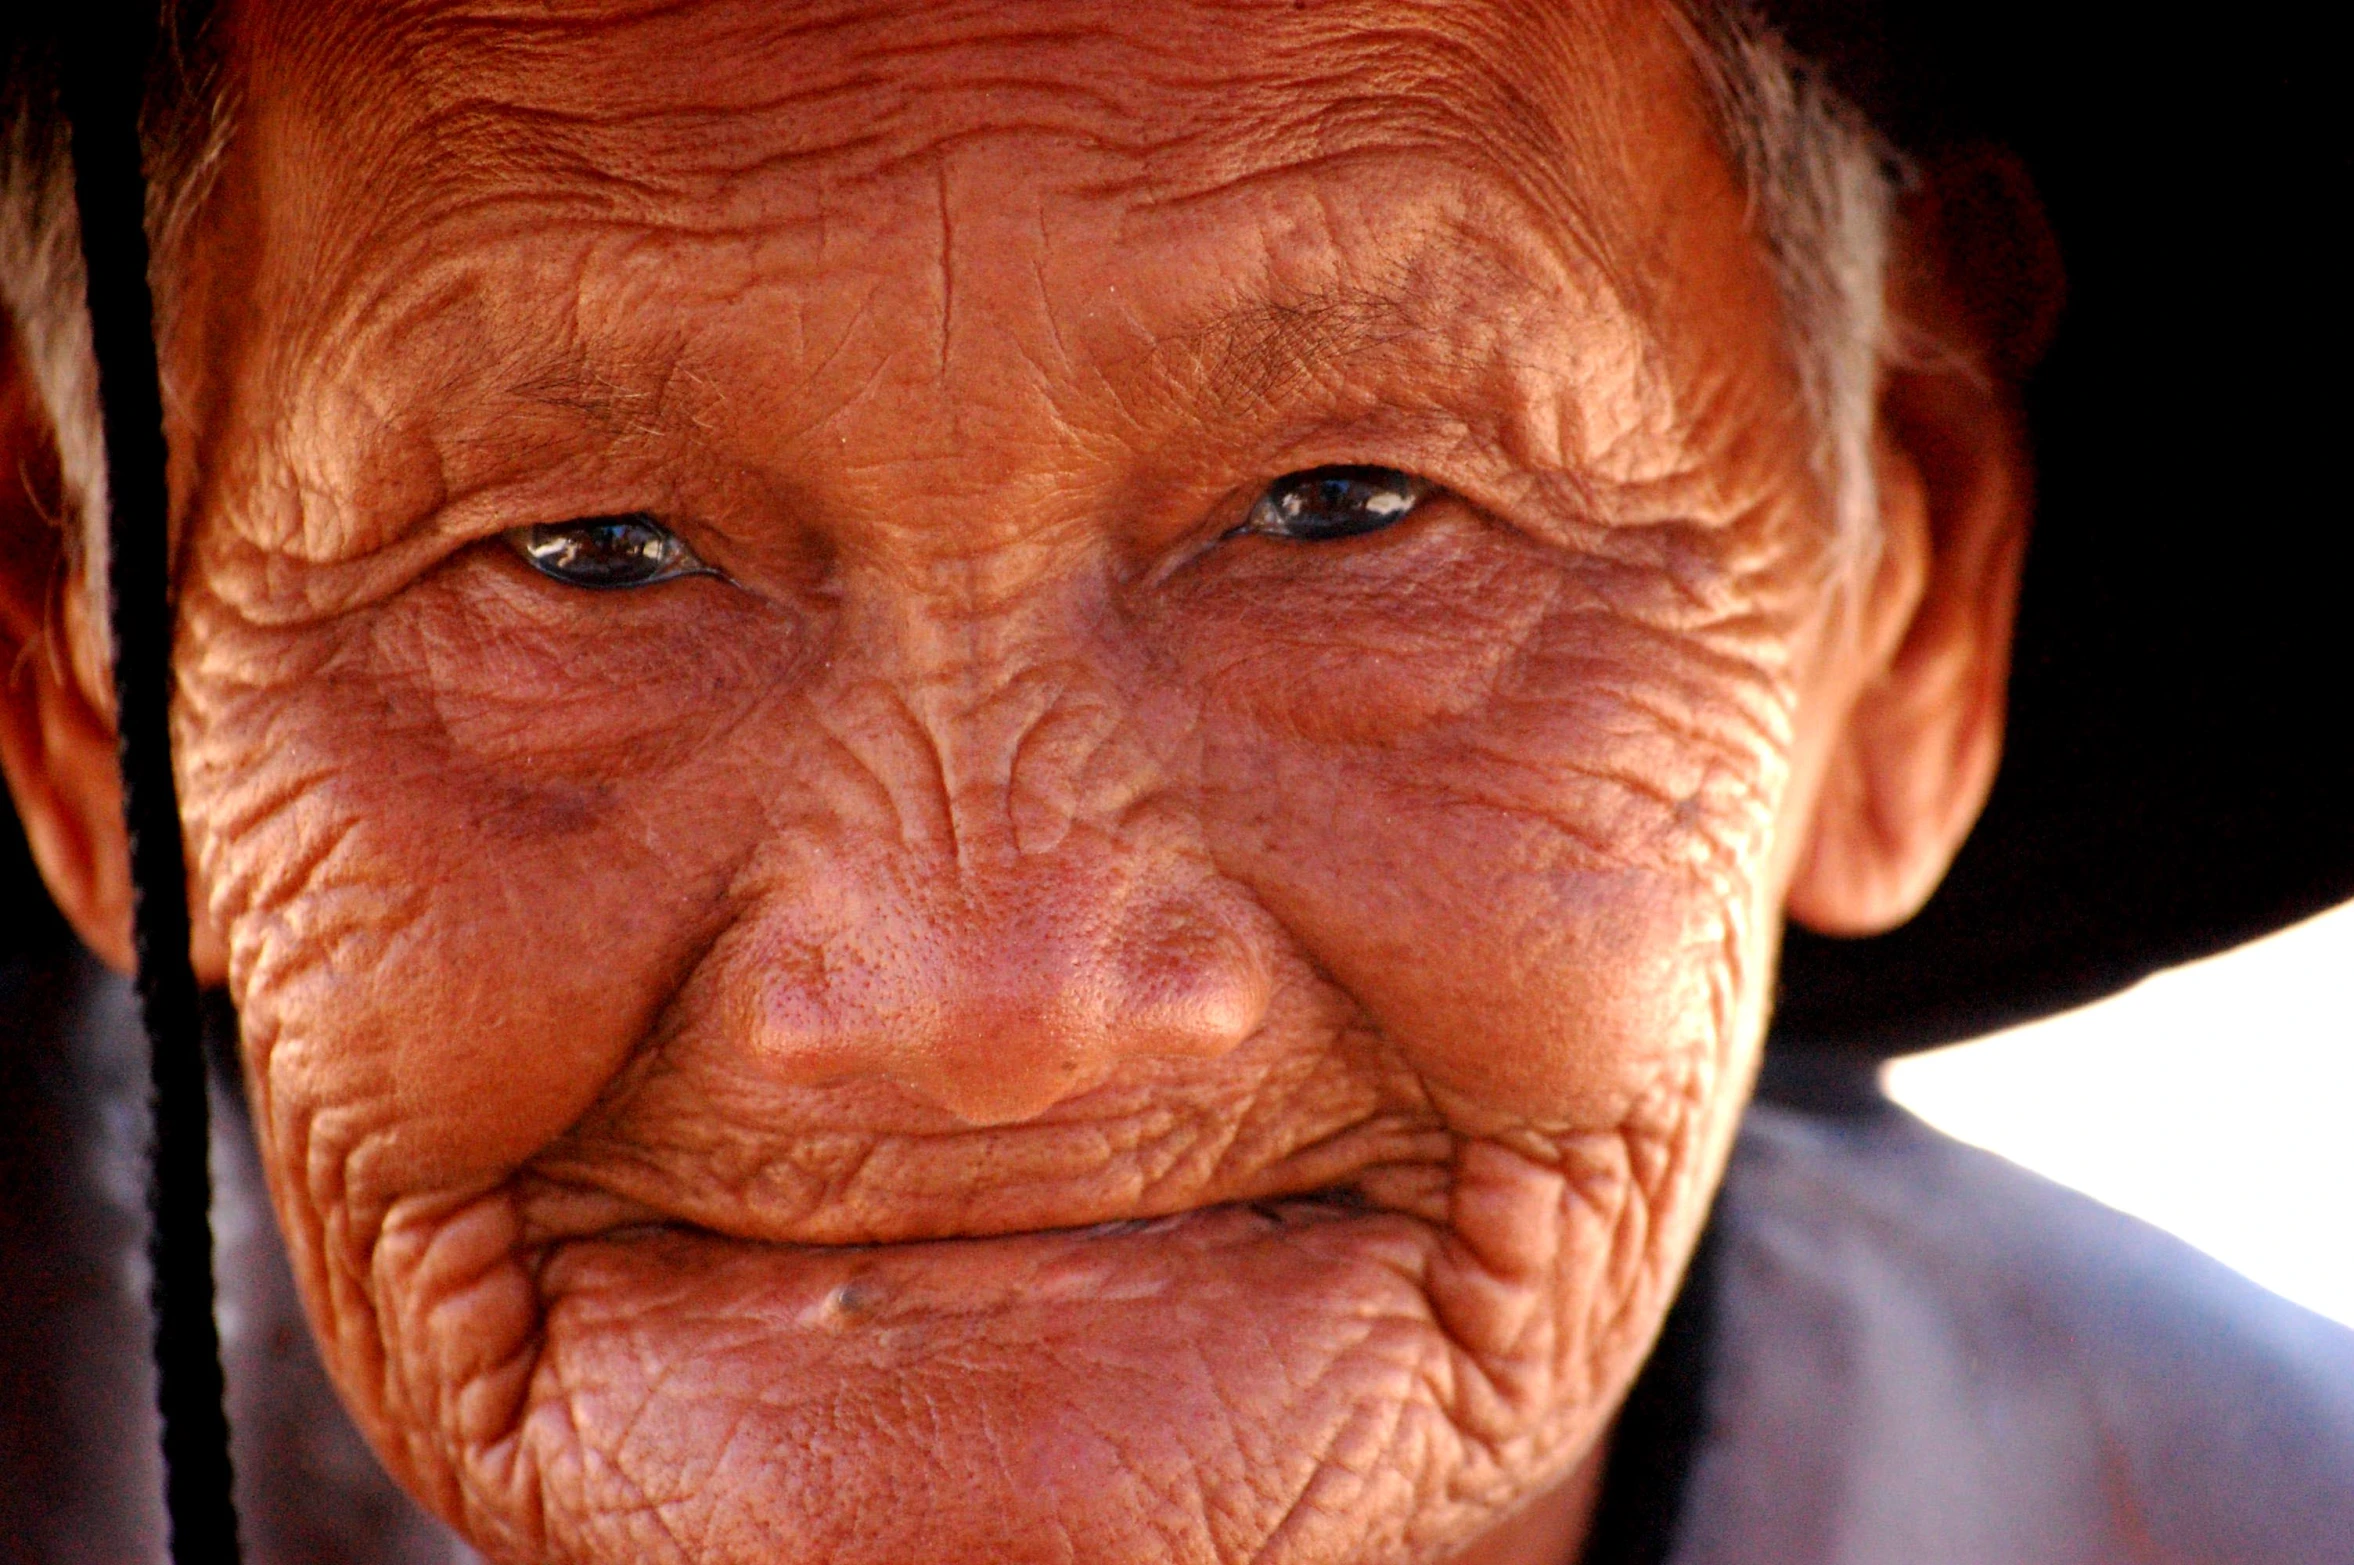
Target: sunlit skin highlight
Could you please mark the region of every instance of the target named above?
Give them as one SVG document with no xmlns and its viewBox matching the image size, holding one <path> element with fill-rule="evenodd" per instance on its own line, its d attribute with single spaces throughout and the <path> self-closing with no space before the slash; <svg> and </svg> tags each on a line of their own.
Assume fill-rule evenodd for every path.
<svg viewBox="0 0 2354 1565">
<path fill-rule="evenodd" d="M 394 1474 L 497 1558 L 521 1561 L 1566 1561 L 1576 1553 L 1610 1421 L 1674 1294 L 1754 1071 L 1784 902 L 1854 925 L 1926 892 L 1984 793 L 2016 553 L 1999 436 L 1916 462 L 1905 432 L 1984 416 L 1916 401 L 1881 439 L 1883 522 L 1873 552 L 1837 557 L 1777 299 L 1677 27 L 1653 0 L 1540 5 L 647 5 L 249 4 L 228 14 L 239 128 L 180 267 L 168 368 L 182 560 L 177 734 L 203 966 L 235 996 L 272 1195 L 333 1377 Z M 103 787 L 70 783 L 72 671 L 18 701 L 9 771 L 54 886 L 96 945 L 120 952 Z M 501 541 L 513 529 L 645 513 L 712 570 L 608 592 L 563 585 Z M 1400 522 L 1320 543 L 1237 530 L 1280 476 L 1341 463 L 1396 469 L 1432 486 Z M 1914 697 L 1924 601 L 1975 637 Z M 1966 447 L 1985 512 L 1948 525 L 1936 497 Z"/>
</svg>

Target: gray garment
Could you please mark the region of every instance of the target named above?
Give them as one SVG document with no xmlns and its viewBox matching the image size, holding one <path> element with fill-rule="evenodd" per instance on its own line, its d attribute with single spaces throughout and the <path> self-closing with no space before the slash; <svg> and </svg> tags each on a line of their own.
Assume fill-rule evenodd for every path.
<svg viewBox="0 0 2354 1565">
<path fill-rule="evenodd" d="M 1760 1103 L 1748 1115 L 1720 1208 L 1719 1303 L 1702 1434 L 1673 1565 L 2050 1565 L 2125 1561 L 2324 1565 L 2354 1562 L 2354 1333 L 2268 1293 L 2162 1232 L 1937 1133 L 1892 1106 L 1850 1116 L 1813 1115 Z M 2314 1243 L 2349 1243 L 2342 1232 L 2313 1235 Z"/>
</svg>

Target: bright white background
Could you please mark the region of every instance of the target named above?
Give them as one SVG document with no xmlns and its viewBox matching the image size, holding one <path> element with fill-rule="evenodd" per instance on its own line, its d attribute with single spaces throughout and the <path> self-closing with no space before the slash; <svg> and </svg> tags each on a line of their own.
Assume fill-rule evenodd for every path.
<svg viewBox="0 0 2354 1565">
<path fill-rule="evenodd" d="M 2354 1326 L 2354 903 L 2250 946 L 2159 975 L 2100 1004 L 1967 1043 L 1895 1061 L 1887 1069 L 1887 1088 L 1901 1104 L 1945 1131 L 2164 1228 L 2277 1292 Z"/>
</svg>

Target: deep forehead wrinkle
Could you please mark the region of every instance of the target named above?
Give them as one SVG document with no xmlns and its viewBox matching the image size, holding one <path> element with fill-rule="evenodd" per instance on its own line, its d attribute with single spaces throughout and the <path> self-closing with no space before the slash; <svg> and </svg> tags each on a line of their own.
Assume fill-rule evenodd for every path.
<svg viewBox="0 0 2354 1565">
<path fill-rule="evenodd" d="M 1488 243 L 1468 232 L 1454 242 L 1400 255 L 1392 271 L 1364 283 L 1345 276 L 1302 287 L 1265 277 L 1210 291 L 1213 301 L 1175 315 L 1157 313 L 1112 336 L 1091 335 L 1069 373 L 1100 382 L 1123 401 L 1149 384 L 1186 409 L 1188 422 L 1248 421 L 1316 383 L 1378 359 L 1422 379 L 1440 399 L 1459 394 L 1473 377 L 1582 378 L 1593 395 L 1601 382 L 1655 370 L 1653 337 L 1591 267 L 1556 273 L 1550 254 Z M 626 330 L 557 336 L 530 332 L 501 336 L 505 350 L 476 364 L 450 392 L 578 415 L 612 437 L 694 434 L 718 392 L 692 352 L 671 339 L 641 339 Z M 841 347 L 793 336 L 788 358 L 794 380 L 807 385 Z M 403 321 L 411 329 L 431 329 L 428 318 Z M 476 332 L 477 348 L 494 339 Z"/>
<path fill-rule="evenodd" d="M 905 162 L 1009 137 L 1064 137 L 1101 155 L 1105 179 L 1129 179 L 1163 201 L 1248 178 L 1260 165 L 1341 157 L 1368 146 L 1440 152 L 1505 180 L 1606 262 L 1614 250 L 1593 218 L 1630 113 L 1659 112 L 1626 96 L 1655 73 L 1609 68 L 1630 53 L 1674 47 L 1665 0 L 1521 3 L 1517 0 L 1344 0 L 1303 8 L 1273 2 L 1139 5 L 1123 0 L 998 0 L 961 4 L 598 4 L 549 9 L 436 0 L 374 5 L 252 2 L 269 18 L 253 39 L 254 62 L 292 78 L 326 147 L 344 141 L 394 217 L 429 188 L 447 196 L 525 167 L 573 171 L 574 183 L 549 182 L 541 199 L 672 221 L 741 222 L 788 169 L 820 184 L 854 187 Z"/>
</svg>

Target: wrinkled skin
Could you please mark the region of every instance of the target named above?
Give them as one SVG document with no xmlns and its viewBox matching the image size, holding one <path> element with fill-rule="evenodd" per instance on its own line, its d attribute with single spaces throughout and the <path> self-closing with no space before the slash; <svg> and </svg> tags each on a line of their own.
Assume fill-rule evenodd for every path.
<svg viewBox="0 0 2354 1565">
<path fill-rule="evenodd" d="M 1718 1177 L 1753 1067 L 1785 902 L 1838 927 L 1887 922 L 1931 885 L 1984 790 L 2016 538 L 1992 449 L 1927 399 L 1883 433 L 1880 549 L 1836 558 L 1774 294 L 1680 38 L 1651 0 L 1557 6 L 699 4 L 419 4 L 235 8 L 239 131 L 186 253 L 168 357 L 183 547 L 178 734 L 202 964 L 233 989 L 273 1194 L 332 1374 L 397 1476 L 498 1558 L 516 1560 L 1560 1561 L 1573 1555 L 1610 1417 L 1657 1329 Z M 88 628 L 68 608 L 67 651 L 15 705 L 10 771 L 61 901 L 119 955 L 120 854 L 72 733 L 105 727 Z M 651 511 L 723 574 L 600 594 L 535 575 L 497 536 L 521 524 Z M 1270 479 L 1330 462 L 1398 467 L 1442 487 L 1403 524 L 1322 544 L 1232 533 Z M 1958 461 L 1979 509 L 1949 525 L 1936 501 Z"/>
</svg>

